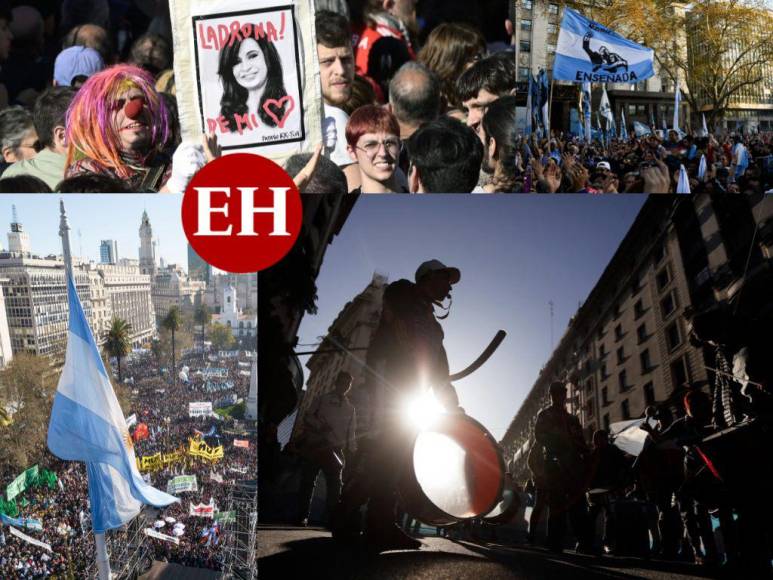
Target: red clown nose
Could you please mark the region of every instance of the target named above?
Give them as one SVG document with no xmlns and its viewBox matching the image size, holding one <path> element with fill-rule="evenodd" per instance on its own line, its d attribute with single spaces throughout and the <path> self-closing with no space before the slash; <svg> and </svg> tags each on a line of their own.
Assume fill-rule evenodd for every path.
<svg viewBox="0 0 773 580">
<path fill-rule="evenodd" d="M 144 105 L 144 97 L 137 97 L 132 99 L 127 102 L 124 108 L 124 113 L 129 119 L 136 120 L 142 112 Z"/>
</svg>

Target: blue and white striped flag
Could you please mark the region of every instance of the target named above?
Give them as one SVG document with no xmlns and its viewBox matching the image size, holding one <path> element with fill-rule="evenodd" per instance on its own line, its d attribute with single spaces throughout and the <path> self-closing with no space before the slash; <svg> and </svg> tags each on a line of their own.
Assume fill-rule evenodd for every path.
<svg viewBox="0 0 773 580">
<path fill-rule="evenodd" d="M 553 71 L 553 80 L 566 80 L 576 82 L 615 82 L 636 83 L 654 75 L 654 51 L 631 41 L 598 23 L 588 19 L 570 8 L 565 7 L 556 50 Z"/>
<path fill-rule="evenodd" d="M 698 180 L 704 181 L 707 170 L 707 164 L 706 160 L 705 155 L 702 154 L 699 164 L 698 173 Z"/>
<path fill-rule="evenodd" d="M 621 109 L 621 119 L 620 134 L 620 138 L 624 140 L 628 140 L 628 136 L 625 118 L 623 109 L 622 111 Z"/>
<path fill-rule="evenodd" d="M 87 321 L 69 270 L 67 276 L 69 315 L 68 337 L 65 362 L 59 381 L 51 413 L 47 442 L 50 451 L 60 459 L 86 462 L 88 477 L 93 531 L 99 533 L 124 525 L 138 513 L 143 503 L 163 507 L 180 500 L 148 485 L 138 472 L 132 441 L 122 412 Z"/>
<path fill-rule="evenodd" d="M 678 194 L 687 194 L 691 193 L 689 180 L 688 177 L 687 172 L 683 164 L 680 164 L 680 170 L 676 192 Z"/>
<path fill-rule="evenodd" d="M 672 128 L 675 132 L 679 130 L 679 113 L 681 98 L 681 92 L 678 80 L 677 78 L 676 84 L 675 95 L 674 112 L 673 117 Z"/>
<path fill-rule="evenodd" d="M 640 137 L 652 134 L 652 130 L 646 125 L 638 121 L 634 121 L 633 126 L 636 137 Z"/>
<path fill-rule="evenodd" d="M 586 142 L 590 143 L 592 139 L 591 118 L 591 86 L 590 82 L 584 82 L 582 85 L 582 94 L 584 118 Z"/>
<path fill-rule="evenodd" d="M 708 137 L 709 133 L 707 127 L 705 116 L 706 115 L 702 113 L 702 125 L 703 137 Z"/>
</svg>

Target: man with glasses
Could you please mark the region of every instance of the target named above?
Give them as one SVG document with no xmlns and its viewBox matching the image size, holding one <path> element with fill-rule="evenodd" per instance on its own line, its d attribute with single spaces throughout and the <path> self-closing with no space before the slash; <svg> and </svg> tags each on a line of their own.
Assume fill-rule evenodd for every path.
<svg viewBox="0 0 773 580">
<path fill-rule="evenodd" d="M 38 97 L 34 106 L 32 118 L 37 135 L 36 137 L 38 152 L 31 157 L 13 164 L 3 173 L 3 177 L 11 177 L 25 175 L 30 175 L 42 179 L 53 191 L 64 178 L 66 163 L 65 124 L 66 113 L 76 91 L 69 87 L 54 87 L 47 90 Z"/>
<path fill-rule="evenodd" d="M 357 193 L 406 193 L 407 189 L 404 185 L 404 176 L 398 169 L 398 162 L 402 145 L 400 138 L 400 127 L 395 117 L 384 108 L 368 104 L 354 111 L 347 125 L 346 134 L 349 155 L 353 161 L 357 162 L 360 174 L 361 186 L 352 192 Z"/>
<path fill-rule="evenodd" d="M 34 156 L 36 152 L 35 147 L 37 136 L 30 113 L 21 107 L 13 107 L 0 112 L 0 149 L 3 163 L 0 167 L 0 173 L 11 164 Z"/>
</svg>

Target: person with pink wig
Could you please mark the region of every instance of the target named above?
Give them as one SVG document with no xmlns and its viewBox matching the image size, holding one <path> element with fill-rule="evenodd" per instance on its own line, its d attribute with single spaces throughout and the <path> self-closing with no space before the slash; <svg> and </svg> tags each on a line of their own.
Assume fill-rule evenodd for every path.
<svg viewBox="0 0 773 580">
<path fill-rule="evenodd" d="M 203 145 L 183 142 L 170 158 L 171 152 L 164 149 L 170 130 L 169 113 L 163 99 L 154 87 L 154 79 L 145 71 L 132 65 L 116 65 L 90 77 L 79 90 L 68 110 L 66 123 L 67 159 L 66 178 L 88 173 L 94 173 L 122 180 L 133 190 L 142 192 L 155 191 L 180 193 L 184 191 L 193 175 L 207 162 L 221 155 L 215 136 L 205 139 Z"/>
</svg>

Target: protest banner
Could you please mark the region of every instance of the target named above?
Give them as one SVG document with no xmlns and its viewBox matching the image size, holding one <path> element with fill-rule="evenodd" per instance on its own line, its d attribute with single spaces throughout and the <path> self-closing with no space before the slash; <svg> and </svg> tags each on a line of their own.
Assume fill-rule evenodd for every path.
<svg viewBox="0 0 773 580">
<path fill-rule="evenodd" d="M 11 525 L 30 529 L 38 531 L 43 531 L 42 521 L 40 519 L 30 518 L 13 518 L 0 513 L 0 520 L 3 524 L 11 526 Z"/>
<path fill-rule="evenodd" d="M 191 503 L 189 509 L 189 516 L 212 518 L 217 510 L 213 498 L 209 504 L 195 504 Z"/>
<path fill-rule="evenodd" d="M 234 522 L 236 521 L 236 511 L 228 511 L 226 512 L 217 512 L 214 516 L 214 521 L 222 524 Z"/>
<path fill-rule="evenodd" d="M 180 120 L 183 138 L 199 141 L 203 132 L 216 134 L 224 154 L 239 152 L 257 153 L 280 163 L 292 154 L 312 150 L 321 139 L 322 104 L 314 25 L 314 7 L 311 0 L 169 0 L 175 48 L 175 75 Z"/>
<path fill-rule="evenodd" d="M 247 440 L 234 439 L 234 447 L 239 447 L 247 449 L 249 449 L 250 445 L 249 446 L 249 441 Z"/>
<path fill-rule="evenodd" d="M 145 528 L 144 531 L 145 535 L 158 539 L 169 542 L 174 544 L 179 545 L 179 538 L 171 536 L 166 535 L 156 531 L 151 528 Z"/>
<path fill-rule="evenodd" d="M 222 350 L 218 352 L 218 357 L 221 358 L 238 358 L 239 354 L 240 351 L 236 350 L 224 351 Z"/>
<path fill-rule="evenodd" d="M 213 413 L 212 406 L 212 402 L 190 402 L 189 405 L 189 417 L 197 417 L 208 416 Z"/>
<path fill-rule="evenodd" d="M 28 487 L 34 483 L 38 476 L 38 466 L 36 465 L 30 468 L 29 468 L 23 472 L 8 485 L 6 489 L 6 497 L 9 502 L 21 493 Z"/>
<path fill-rule="evenodd" d="M 222 484 L 224 480 L 222 475 L 216 473 L 211 471 L 210 476 L 210 480 Z"/>
<path fill-rule="evenodd" d="M 21 532 L 12 526 L 9 526 L 10 533 L 13 535 L 26 542 L 44 549 L 52 553 L 51 545 L 37 540 Z"/>
<path fill-rule="evenodd" d="M 222 445 L 214 447 L 207 445 L 205 441 L 190 439 L 190 445 L 188 454 L 192 456 L 198 456 L 213 462 L 223 458 L 224 454 L 224 449 Z"/>
<path fill-rule="evenodd" d="M 182 492 L 198 491 L 197 479 L 195 475 L 179 475 L 168 481 L 167 488 L 167 493 L 175 495 Z"/>
<path fill-rule="evenodd" d="M 228 369 L 224 368 L 216 367 L 210 367 L 202 370 L 201 373 L 205 379 L 216 378 L 224 379 L 228 377 Z"/>
<path fill-rule="evenodd" d="M 592 82 L 603 83 L 614 82 L 637 83 L 654 75 L 654 51 L 627 39 L 619 34 L 567 7 L 564 11 L 556 49 L 553 71 L 553 79 L 577 82 Z"/>
</svg>

